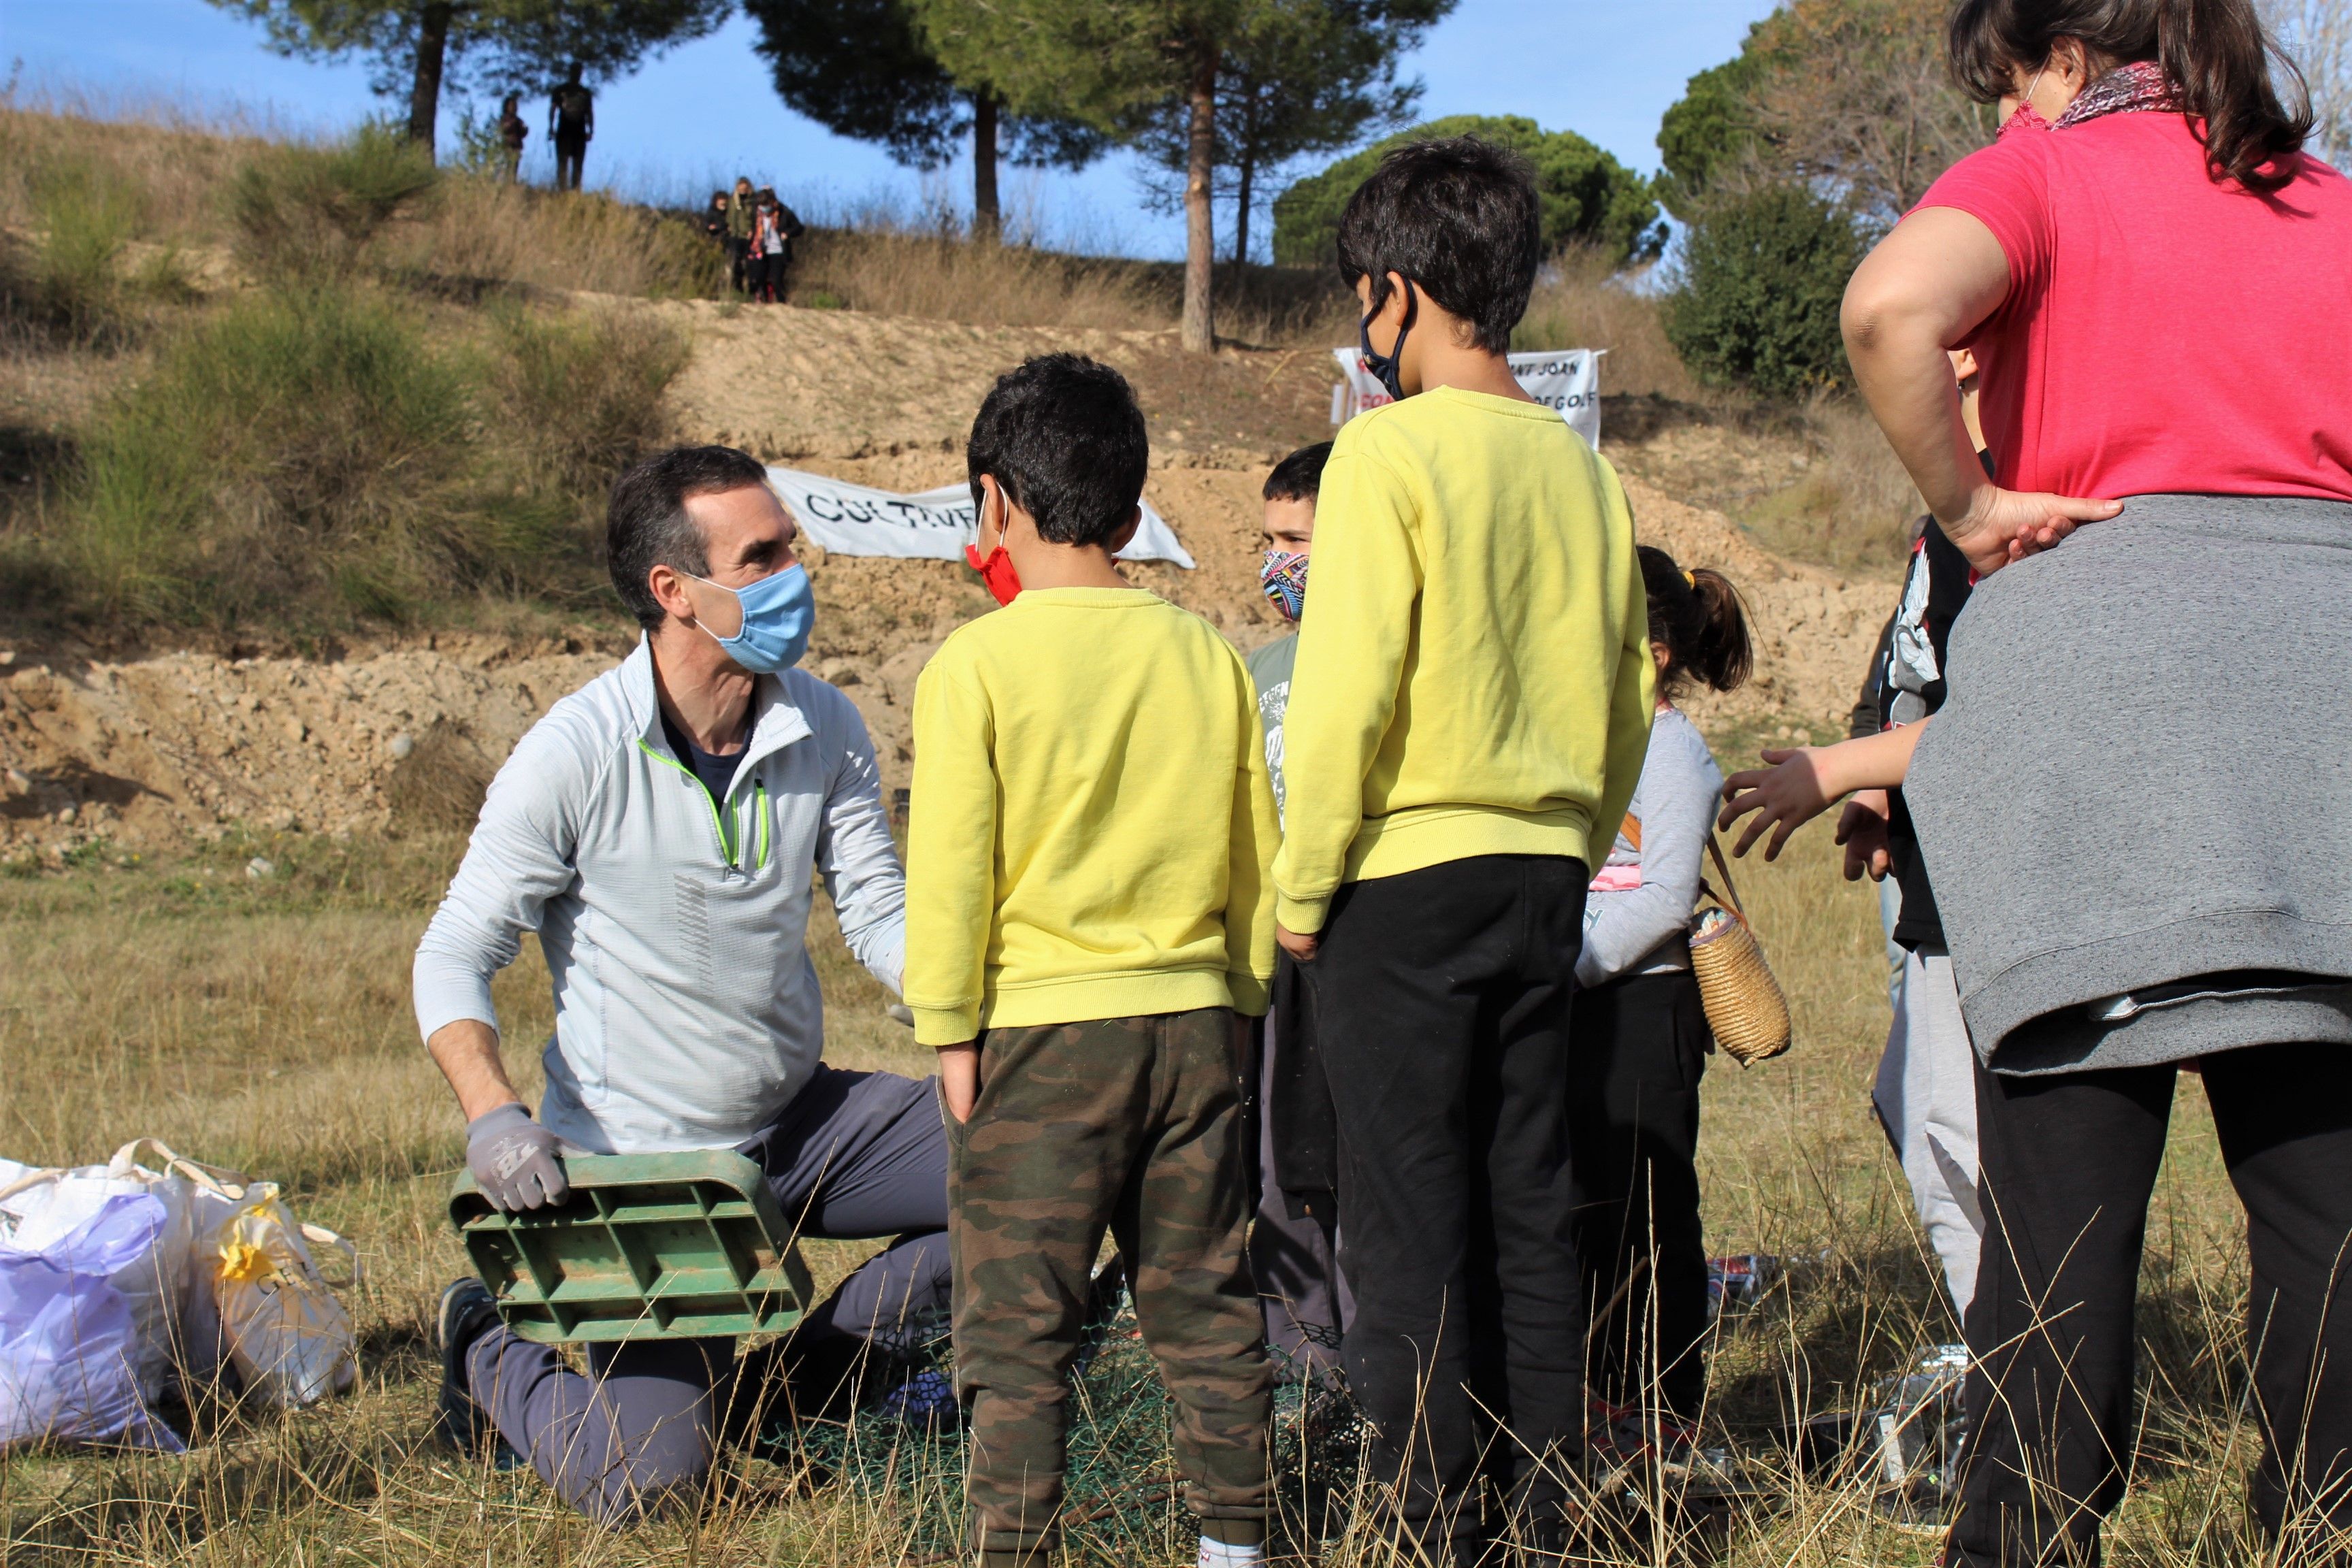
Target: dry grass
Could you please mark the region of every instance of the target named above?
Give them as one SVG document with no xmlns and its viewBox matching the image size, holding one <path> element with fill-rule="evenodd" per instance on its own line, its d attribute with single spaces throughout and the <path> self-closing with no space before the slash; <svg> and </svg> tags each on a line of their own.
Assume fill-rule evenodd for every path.
<svg viewBox="0 0 2352 1568">
<path fill-rule="evenodd" d="M 1665 340 L 1656 298 L 1636 292 L 1606 258 L 1596 252 L 1572 249 L 1558 255 L 1540 275 L 1527 312 L 1512 338 L 1514 350 L 1597 348 L 1609 351 L 1601 369 L 1603 392 L 1612 396 L 1661 397 L 1685 403 L 1698 402 L 1704 394 Z"/>
<path fill-rule="evenodd" d="M 958 1445 L 897 1438 L 873 1422 L 814 1433 L 803 1453 L 836 1473 L 828 1485 L 793 1464 L 733 1457 L 696 1516 L 616 1536 L 566 1515 L 531 1476 L 457 1463 L 427 1444 L 435 1368 L 426 1342 L 433 1295 L 461 1266 L 438 1206 L 461 1154 L 458 1121 L 414 1035 L 405 995 L 409 954 L 460 843 L 446 833 L 348 846 L 306 837 L 227 841 L 165 867 L 82 864 L 59 876 L 0 880 L 0 1151 L 21 1160 L 91 1161 L 138 1133 L 293 1184 L 301 1213 L 357 1238 L 369 1271 L 351 1302 L 362 1334 L 362 1384 L 355 1396 L 293 1415 L 218 1415 L 188 1457 L 18 1455 L 0 1463 L 0 1563 L 299 1564 L 356 1558 L 375 1563 L 857 1564 L 931 1561 L 954 1529 Z M 1900 1177 L 1866 1109 L 1870 1071 L 1885 1025 L 1885 973 L 1872 894 L 1836 881 L 1818 832 L 1780 866 L 1746 871 L 1742 882 L 1796 1009 L 1800 1045 L 1790 1057 L 1745 1073 L 1717 1060 L 1706 1083 L 1705 1163 L 1710 1251 L 1766 1251 L 1804 1260 L 1759 1308 L 1727 1321 L 1714 1352 L 1712 1426 L 1756 1467 L 1759 1494 L 1733 1521 L 1719 1560 L 1742 1568 L 1929 1563 L 1935 1542 L 1874 1511 L 1866 1478 L 1787 1474 L 1769 1436 L 1790 1415 L 1839 1407 L 1924 1345 L 1953 1337 Z M 2152 1394 L 2139 1478 L 2110 1535 L 2110 1563 L 2168 1568 L 2257 1560 L 2237 1502 L 2248 1449 L 2228 1392 L 2242 1379 L 2242 1242 L 2200 1098 L 2187 1088 L 2152 1222 L 2143 1333 Z M 1179 1512 L 1143 1486 L 1164 1468 L 1166 1414 L 1137 1352 L 1121 1349 L 1087 1384 L 1078 1498 L 1118 1501 L 1074 1535 L 1098 1563 L 1177 1563 L 1192 1551 Z M 820 918 L 810 940 L 827 994 L 832 1060 L 921 1071 L 923 1060 Z M 510 1040 L 541 1039 L 551 1020 L 535 948 L 497 986 Z M 1335 1568 L 1388 1562 L 1356 1535 L 1341 1533 L 1321 1557 Z M 844 1244 L 811 1248 L 821 1277 L 838 1277 L 867 1248 Z M 1303 1487 L 1293 1410 L 1278 1436 L 1290 1497 Z M 1665 1562 L 1671 1542 L 1629 1537 L 1619 1563 Z M 260 882 L 242 871 L 257 850 L 278 868 Z M 1722 736 L 1725 761 L 1748 753 L 1756 737 Z M 529 1075 L 534 1052 L 517 1046 L 510 1065 Z"/>
<path fill-rule="evenodd" d="M 1925 510 L 1923 500 L 1867 410 L 1850 398 L 1822 398 L 1804 412 L 1800 426 L 1807 465 L 1797 481 L 1735 512 L 1769 551 L 1839 571 L 1884 574 L 1897 569 L 1908 552 L 1908 523 Z"/>
</svg>

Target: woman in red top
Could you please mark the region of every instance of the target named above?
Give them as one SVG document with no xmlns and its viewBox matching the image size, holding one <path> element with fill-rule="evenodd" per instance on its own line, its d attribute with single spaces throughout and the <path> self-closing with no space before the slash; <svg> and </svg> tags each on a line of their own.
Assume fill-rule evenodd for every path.
<svg viewBox="0 0 2352 1568">
<path fill-rule="evenodd" d="M 1949 25 L 1954 68 L 1966 89 L 2005 110 L 2001 139 L 1952 168 L 1857 271 L 1845 302 L 1847 344 L 1862 392 L 1948 534 L 1985 577 L 1953 631 L 1945 705 L 1906 783 L 1976 1046 L 1985 1252 L 1966 1327 L 1975 1363 L 1966 1400 L 1974 1424 L 1947 1564 L 2095 1561 L 2100 1519 L 2120 1500 L 2132 1443 L 2133 1302 L 2144 1228 L 2179 1069 L 2200 1065 L 2226 1163 L 2249 1214 L 2254 1405 L 2268 1448 L 2253 1483 L 2255 1510 L 2292 1562 L 2345 1560 L 2296 1542 L 2352 1528 L 2352 184 L 2301 150 L 2311 116 L 2281 104 L 2253 0 L 1959 0 Z M 1943 351 L 1966 346 L 1980 364 L 1985 436 L 2000 466 L 1988 480 L 1962 428 Z"/>
</svg>

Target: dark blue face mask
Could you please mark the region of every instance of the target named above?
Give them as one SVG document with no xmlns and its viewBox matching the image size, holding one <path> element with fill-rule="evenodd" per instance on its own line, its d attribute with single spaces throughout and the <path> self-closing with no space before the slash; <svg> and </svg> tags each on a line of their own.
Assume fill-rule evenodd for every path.
<svg viewBox="0 0 2352 1568">
<path fill-rule="evenodd" d="M 1369 325 L 1374 315 L 1368 315 L 1360 321 L 1360 347 L 1366 369 L 1378 380 L 1392 398 L 1401 401 L 1407 395 L 1402 388 L 1398 364 L 1404 344 L 1417 317 L 1417 293 L 1410 279 L 1403 281 L 1406 301 L 1405 313 L 1395 342 L 1388 355 L 1374 353 L 1369 335 Z"/>
</svg>

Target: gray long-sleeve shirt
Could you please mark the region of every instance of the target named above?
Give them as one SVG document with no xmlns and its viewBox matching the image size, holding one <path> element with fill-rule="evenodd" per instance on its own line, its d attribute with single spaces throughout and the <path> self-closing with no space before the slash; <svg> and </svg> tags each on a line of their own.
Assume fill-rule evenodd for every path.
<svg viewBox="0 0 2352 1568">
<path fill-rule="evenodd" d="M 521 739 L 492 784 L 465 858 L 415 954 L 414 1003 L 424 1037 L 459 1018 L 498 1026 L 489 981 L 516 956 L 524 931 L 537 932 L 552 978 L 557 1027 L 543 1054 L 547 1086 L 539 1118 L 567 1142 L 590 1152 L 646 1152 L 730 1146 L 748 1137 L 804 1087 L 822 1056 L 824 1006 L 804 941 L 814 871 L 823 875 L 847 945 L 864 965 L 895 991 L 904 966 L 904 879 L 880 798 L 878 773 L 862 717 L 839 691 L 798 668 L 758 680 L 750 740 L 723 797 L 716 800 L 665 740 L 647 645 L 624 663 L 559 702 Z"/>
<path fill-rule="evenodd" d="M 1597 873 L 1586 904 L 1583 947 L 1576 968 L 1580 985 L 1593 986 L 1625 974 L 1668 972 L 1689 968 L 1688 931 L 1699 891 L 1705 847 L 1717 809 L 1724 777 L 1695 725 L 1676 709 L 1664 708 L 1655 716 L 1643 767 L 1627 815 L 1639 824 L 1639 846 L 1621 826 L 1603 868 Z"/>
</svg>

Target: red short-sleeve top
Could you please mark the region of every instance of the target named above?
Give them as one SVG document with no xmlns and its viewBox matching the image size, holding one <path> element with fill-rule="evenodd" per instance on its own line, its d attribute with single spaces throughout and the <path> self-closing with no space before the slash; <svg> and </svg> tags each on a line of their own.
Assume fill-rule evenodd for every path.
<svg viewBox="0 0 2352 1568">
<path fill-rule="evenodd" d="M 2005 488 L 2100 499 L 2154 493 L 2304 496 L 2352 500 L 2352 182 L 2316 159 L 2302 156 L 2294 180 L 2266 195 L 2209 178 L 2203 147 L 2180 114 L 2127 111 L 2052 132 L 2020 131 L 1959 162 L 1932 186 L 1919 205 L 1966 211 L 1990 228 L 2008 258 L 2011 293 L 1969 342 L 1980 363 L 1984 427 Z"/>
</svg>

